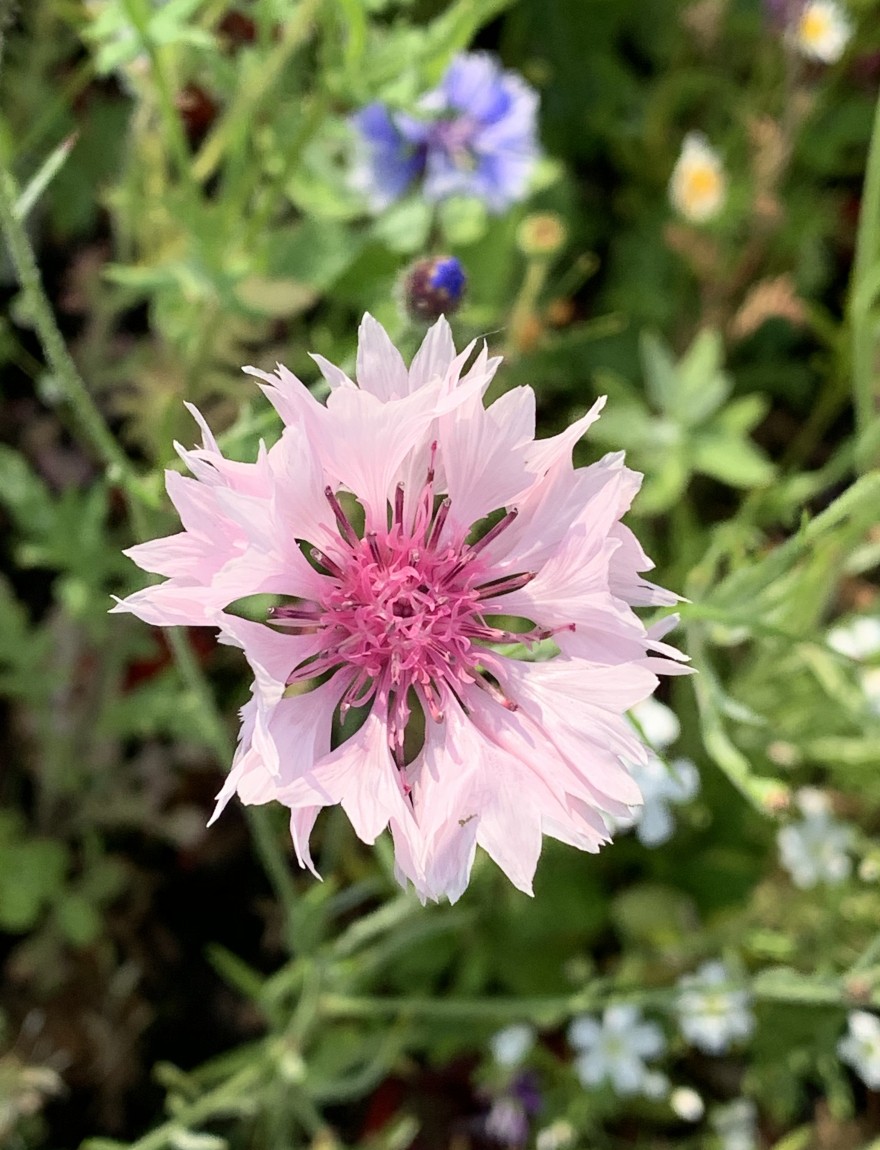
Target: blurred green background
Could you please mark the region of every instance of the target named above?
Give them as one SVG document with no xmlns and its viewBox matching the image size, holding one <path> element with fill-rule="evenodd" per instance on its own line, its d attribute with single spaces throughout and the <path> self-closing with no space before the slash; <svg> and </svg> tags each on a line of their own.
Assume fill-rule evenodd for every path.
<svg viewBox="0 0 880 1150">
<path fill-rule="evenodd" d="M 752 0 L 73 0 L 0 0 L 0 196 L 7 247 L 0 251 L 0 439 L 2 764 L 0 770 L 0 1146 L 180 1149 L 567 1147 L 857 1148 L 880 1140 L 880 1045 L 859 1064 L 839 1050 L 852 1011 L 880 1005 L 880 686 L 877 293 L 880 288 L 880 134 L 873 128 L 880 66 L 880 3 L 848 0 L 851 35 L 839 61 L 807 59 L 791 32 L 798 4 Z M 240 367 L 281 361 L 311 384 L 310 350 L 351 369 L 359 317 L 369 309 L 409 355 L 422 334 L 400 307 L 399 278 L 415 257 L 453 253 L 469 275 L 467 300 L 452 322 L 458 346 L 479 335 L 506 358 L 493 387 L 534 386 L 542 435 L 554 433 L 608 393 L 607 413 L 578 450 L 579 463 L 620 448 L 647 479 L 629 521 L 658 565 L 657 581 L 688 596 L 676 638 L 700 672 L 660 693 L 674 736 L 653 736 L 660 758 L 688 758 L 700 773 L 697 793 L 663 800 L 673 828 L 660 844 L 629 831 L 595 857 L 547 841 L 531 901 L 483 858 L 461 903 L 423 908 L 394 884 L 389 842 L 366 849 L 337 810 L 318 824 L 319 884 L 295 866 L 281 809 L 249 823 L 236 803 L 206 831 L 248 687 L 242 660 L 205 629 L 170 635 L 106 610 L 145 581 L 120 549 L 177 528 L 161 475 L 196 434 L 182 401 L 199 405 L 230 456 L 250 460 L 278 422 Z M 539 92 L 542 153 L 527 199 L 497 217 L 467 198 L 432 207 L 414 192 L 377 215 L 352 185 L 352 113 L 374 99 L 411 107 L 464 49 L 490 50 Z M 579 1077 L 571 1019 L 632 1002 L 663 1029 L 665 1091 L 625 1096 Z M 713 1055 L 689 1041 L 676 1009 L 678 980 L 713 959 L 723 960 L 755 1016 L 751 1033 Z M 669 202 L 669 180 L 688 132 L 702 132 L 722 163 L 727 198 L 713 218 L 695 223 Z M 510 1024 L 527 1024 L 525 1048 L 511 1061 L 492 1040 Z M 547 250 L 528 236 L 549 213 L 559 234 Z"/>
</svg>

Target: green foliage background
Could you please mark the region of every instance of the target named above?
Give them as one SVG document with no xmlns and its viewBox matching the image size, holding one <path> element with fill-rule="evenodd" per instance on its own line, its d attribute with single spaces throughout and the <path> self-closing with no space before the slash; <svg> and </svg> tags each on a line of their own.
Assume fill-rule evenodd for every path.
<svg viewBox="0 0 880 1150">
<path fill-rule="evenodd" d="M 729 1146 L 712 1122 L 684 1123 L 666 1103 L 585 1090 L 574 1074 L 564 1029 L 571 1018 L 617 1001 L 639 1002 L 667 1031 L 669 1080 L 699 1089 L 709 1111 L 744 1096 L 757 1105 L 756 1145 L 785 1149 L 876 1145 L 879 1104 L 835 1054 L 849 1009 L 880 1004 L 880 712 L 867 665 L 826 644 L 831 623 L 876 616 L 880 494 L 876 294 L 880 285 L 880 132 L 873 127 L 880 54 L 880 5 L 850 0 L 854 35 L 840 64 L 805 63 L 756 0 L 50 0 L 0 4 L 0 212 L 3 216 L 0 451 L 0 682 L 5 700 L 0 781 L 1 1146 L 199 1150 L 485 1145 L 484 1111 L 512 1085 L 488 1054 L 488 1038 L 505 1023 L 529 1021 L 541 1036 L 528 1062 L 544 1100 L 529 1136 L 564 1119 L 572 1147 Z M 394 885 L 389 843 L 367 851 L 335 811 L 318 826 L 319 885 L 291 861 L 282 811 L 234 809 L 205 831 L 247 689 L 240 660 L 201 633 L 157 635 L 129 616 L 107 616 L 110 600 L 143 584 L 121 548 L 174 529 L 161 472 L 180 466 L 171 444 L 196 437 L 183 400 L 201 407 L 229 455 L 248 460 L 278 426 L 239 368 L 281 362 L 312 382 L 311 350 L 351 366 L 359 317 L 369 309 L 410 354 L 421 336 L 399 310 L 397 280 L 412 258 L 434 250 L 455 253 L 469 271 L 469 297 L 453 323 L 458 344 L 481 334 L 506 357 L 495 387 L 534 386 L 544 435 L 559 429 L 606 392 L 610 402 L 579 462 L 622 448 L 647 478 L 631 520 L 665 584 L 687 595 L 677 638 L 700 672 L 663 695 L 682 723 L 674 749 L 698 764 L 702 787 L 668 844 L 649 850 L 630 834 L 595 858 L 547 843 L 531 901 L 482 859 L 460 904 L 424 908 Z M 374 217 L 351 186 L 349 112 L 376 98 L 404 108 L 438 80 L 454 53 L 476 45 L 496 52 L 540 91 L 543 157 L 528 201 L 496 219 L 467 199 L 432 208 L 413 194 Z M 678 977 L 720 954 L 755 996 L 755 1038 L 722 1058 L 698 1055 L 677 1034 L 671 1009 Z M 799 890 L 779 862 L 776 838 L 804 786 L 824 788 L 837 818 L 854 826 L 853 875 L 838 885 Z M 674 216 L 666 188 L 685 133 L 703 131 L 724 158 L 730 194 L 719 218 L 699 227 Z M 555 252 L 531 254 L 522 229 L 536 213 L 554 213 L 563 231 Z"/>
</svg>

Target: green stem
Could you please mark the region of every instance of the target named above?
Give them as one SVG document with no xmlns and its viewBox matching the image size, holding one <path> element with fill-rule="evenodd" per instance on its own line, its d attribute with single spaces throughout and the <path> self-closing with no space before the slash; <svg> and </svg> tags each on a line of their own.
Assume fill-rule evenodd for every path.
<svg viewBox="0 0 880 1150">
<path fill-rule="evenodd" d="M 192 160 L 186 133 L 175 103 L 171 84 L 158 50 L 150 35 L 149 28 L 149 11 L 144 9 L 143 0 L 123 0 L 123 7 L 137 30 L 142 49 L 148 56 L 159 102 L 160 111 L 179 175 L 194 201 L 201 195 L 194 174 Z"/>
<path fill-rule="evenodd" d="M 228 764 L 232 761 L 233 746 L 209 686 L 182 628 L 169 628 L 167 635 L 177 669 L 187 688 L 194 698 L 206 740 L 221 764 Z M 294 945 L 292 939 L 296 894 L 290 872 L 290 865 L 274 831 L 269 810 L 262 806 L 245 805 L 244 812 L 258 856 L 282 908 L 285 924 L 285 936 L 290 949 Z"/>
<path fill-rule="evenodd" d="M 877 462 L 873 451 L 866 451 L 865 436 L 878 415 L 878 395 L 876 377 L 876 321 L 874 304 L 878 293 L 869 281 L 880 275 L 880 99 L 878 99 L 869 151 L 858 226 L 856 248 L 850 288 L 849 311 L 853 382 L 857 436 L 857 464 L 863 472 Z"/>
<path fill-rule="evenodd" d="M 386 1017 L 454 1022 L 483 1022 L 490 1024 L 528 1020 L 540 1027 L 556 1027 L 578 1014 L 599 1011 L 612 1004 L 634 1004 L 646 1009 L 670 1010 L 680 993 L 678 987 L 620 989 L 600 984 L 566 996 L 504 997 L 480 999 L 402 996 L 375 997 L 327 993 L 320 998 L 321 1016 L 326 1019 L 337 1018 L 377 1020 Z M 753 985 L 738 983 L 725 988 L 731 991 L 747 990 L 756 1001 L 805 1006 L 849 1008 L 852 1001 L 845 988 L 838 983 L 805 987 L 793 981 L 790 985 L 761 985 L 760 975 Z M 877 1007 L 880 1003 L 880 989 L 873 992 L 865 1005 Z"/>
<path fill-rule="evenodd" d="M 229 110 L 219 122 L 205 141 L 194 162 L 193 171 L 196 179 L 203 182 L 213 175 L 220 163 L 231 139 L 237 135 L 251 131 L 260 105 L 267 94 L 271 91 L 289 59 L 308 37 L 314 20 L 324 0 L 302 0 L 285 26 L 281 39 L 253 77 L 250 87 L 245 87 L 230 104 Z"/>
<path fill-rule="evenodd" d="M 188 1105 L 181 1107 L 172 1118 L 129 1146 L 126 1150 L 160 1150 L 173 1142 L 180 1132 L 201 1125 L 218 1114 L 234 1112 L 262 1083 L 266 1067 L 256 1059 L 253 1064 L 246 1066 L 234 1076 Z M 102 1144 L 97 1139 L 94 1145 L 96 1150 Z M 90 1143 L 86 1142 L 83 1150 L 88 1150 Z"/>
<path fill-rule="evenodd" d="M 18 190 L 13 176 L 0 161 L 0 222 L 28 309 L 50 366 L 84 435 L 107 467 L 113 480 L 122 481 L 133 474 L 130 461 L 107 426 L 68 351 L 43 288 L 37 263 L 22 221 L 17 218 L 15 208 L 18 198 Z"/>
</svg>

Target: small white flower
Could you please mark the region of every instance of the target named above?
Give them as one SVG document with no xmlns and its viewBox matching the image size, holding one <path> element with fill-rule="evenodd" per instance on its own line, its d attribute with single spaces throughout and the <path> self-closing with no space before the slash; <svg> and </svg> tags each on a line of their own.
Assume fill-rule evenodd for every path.
<svg viewBox="0 0 880 1150">
<path fill-rule="evenodd" d="M 654 1097 L 664 1094 L 668 1086 L 665 1077 L 649 1070 L 645 1060 L 655 1058 L 663 1052 L 665 1044 L 662 1032 L 656 1024 L 644 1021 L 637 1006 L 626 1004 L 616 1004 L 606 1008 L 601 1021 L 589 1016 L 579 1017 L 571 1023 L 568 1033 L 569 1042 L 578 1052 L 574 1062 L 576 1074 L 583 1085 L 590 1087 L 608 1082 L 617 1094 L 624 1096 L 642 1093 Z"/>
<path fill-rule="evenodd" d="M 829 64 L 839 60 L 851 36 L 852 30 L 850 22 L 845 12 L 835 0 L 808 0 L 797 21 L 794 31 L 794 42 L 804 56 Z"/>
<path fill-rule="evenodd" d="M 876 1015 L 863 1011 L 850 1012 L 848 1019 L 849 1033 L 838 1042 L 837 1051 L 840 1058 L 852 1067 L 870 1089 L 880 1089 L 880 1020 Z"/>
<path fill-rule="evenodd" d="M 648 847 L 655 847 L 667 842 L 675 830 L 675 819 L 669 807 L 686 803 L 694 797 L 699 788 L 699 776 L 696 766 L 689 760 L 680 757 L 667 764 L 655 756 L 651 756 L 645 764 L 629 764 L 631 772 L 643 795 L 643 807 L 634 809 L 630 820 L 616 820 L 620 828 L 635 824 L 637 836 L 642 844 Z"/>
<path fill-rule="evenodd" d="M 680 992 L 676 1004 L 682 1034 L 692 1045 L 705 1052 L 715 1054 L 723 1053 L 735 1040 L 747 1038 L 754 1030 L 754 1018 L 750 1009 L 751 997 L 746 989 L 728 989 L 733 978 L 723 962 L 714 961 L 703 964 L 695 974 L 683 977 L 679 983 Z"/>
<path fill-rule="evenodd" d="M 490 1040 L 490 1049 L 494 1060 L 500 1067 L 514 1067 L 521 1063 L 532 1047 L 535 1040 L 535 1030 L 526 1023 L 510 1025 L 495 1033 Z"/>
<path fill-rule="evenodd" d="M 699 1122 L 705 1112 L 705 1104 L 700 1094 L 691 1087 L 675 1087 L 670 1096 L 670 1106 L 673 1111 L 681 1120 L 693 1123 Z"/>
<path fill-rule="evenodd" d="M 827 639 L 828 645 L 837 652 L 861 664 L 876 658 L 880 653 L 880 618 L 873 616 L 856 616 L 845 623 L 837 625 L 828 632 Z M 880 666 L 859 666 L 858 677 L 870 711 L 880 715 Z"/>
<path fill-rule="evenodd" d="M 854 832 L 852 827 L 834 819 L 829 809 L 826 796 L 813 788 L 806 788 L 798 794 L 798 803 L 805 816 L 801 821 L 789 824 L 778 831 L 777 840 L 782 864 L 789 873 L 795 885 L 803 889 L 809 889 L 821 883 L 835 885 L 847 878 L 851 872 L 852 862 L 847 852 L 853 846 Z"/>
<path fill-rule="evenodd" d="M 799 789 L 795 797 L 795 801 L 802 814 L 807 817 L 827 815 L 831 815 L 831 806 L 827 793 L 816 787 L 804 787 Z"/>
<path fill-rule="evenodd" d="M 652 697 L 648 697 L 631 709 L 630 714 L 636 721 L 644 738 L 655 751 L 662 751 L 675 742 L 680 734 L 680 723 L 673 710 Z"/>
<path fill-rule="evenodd" d="M 672 205 L 679 214 L 691 222 L 701 223 L 712 219 L 720 212 L 726 198 L 727 180 L 720 157 L 700 133 L 689 133 L 684 139 L 682 149 L 674 167 L 669 185 L 669 195 Z"/>
<path fill-rule="evenodd" d="M 828 645 L 837 652 L 858 661 L 863 661 L 880 653 L 880 618 L 868 616 L 858 616 L 846 622 L 833 627 L 827 634 Z"/>
<path fill-rule="evenodd" d="M 536 1139 L 536 1150 L 566 1150 L 574 1141 L 576 1132 L 571 1123 L 563 1119 L 558 1119 L 537 1132 Z"/>
<path fill-rule="evenodd" d="M 711 1118 L 712 1124 L 719 1138 L 723 1150 L 755 1150 L 756 1142 L 756 1126 L 757 1112 L 754 1104 L 750 1099 L 740 1098 L 724 1106 L 715 1108 Z"/>
</svg>

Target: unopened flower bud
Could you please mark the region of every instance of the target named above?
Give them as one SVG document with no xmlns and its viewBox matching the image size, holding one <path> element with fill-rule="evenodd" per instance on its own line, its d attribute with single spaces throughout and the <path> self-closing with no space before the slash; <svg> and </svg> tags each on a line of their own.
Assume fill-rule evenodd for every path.
<svg viewBox="0 0 880 1150">
<path fill-rule="evenodd" d="M 403 282 L 403 300 L 407 313 L 413 320 L 432 321 L 443 315 L 455 314 L 461 304 L 467 285 L 467 277 L 458 259 L 452 256 L 436 256 L 418 260 L 406 271 Z"/>
<path fill-rule="evenodd" d="M 689 1087 L 675 1087 L 670 1096 L 670 1106 L 677 1117 L 687 1122 L 696 1123 L 703 1117 L 705 1110 L 705 1105 L 701 1096 L 697 1091 Z"/>
<path fill-rule="evenodd" d="M 544 257 L 553 255 L 561 249 L 567 237 L 563 222 L 557 214 L 548 212 L 529 214 L 518 227 L 516 237 L 519 248 L 528 257 Z"/>
</svg>

